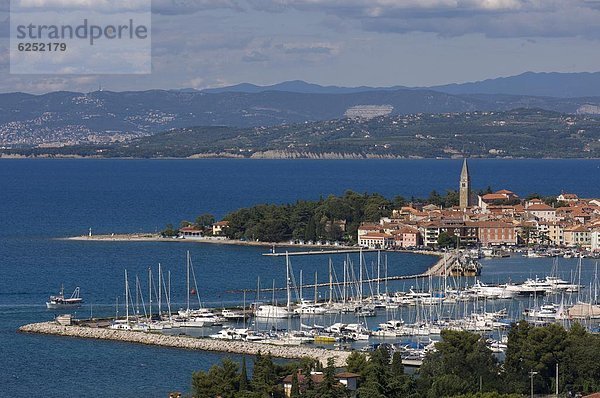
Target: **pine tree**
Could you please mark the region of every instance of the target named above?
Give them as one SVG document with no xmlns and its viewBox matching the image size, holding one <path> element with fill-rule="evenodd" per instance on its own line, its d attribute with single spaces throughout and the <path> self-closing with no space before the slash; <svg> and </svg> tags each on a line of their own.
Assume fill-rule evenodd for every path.
<svg viewBox="0 0 600 398">
<path fill-rule="evenodd" d="M 249 390 L 248 389 L 248 379 L 247 374 L 246 357 L 244 356 L 242 360 L 242 364 L 239 383 L 239 390 L 240 392 Z"/>
<path fill-rule="evenodd" d="M 298 374 L 299 373 L 295 372 L 292 375 L 292 381 L 290 394 L 290 398 L 299 398 L 300 396 L 300 391 L 298 378 Z"/>
</svg>

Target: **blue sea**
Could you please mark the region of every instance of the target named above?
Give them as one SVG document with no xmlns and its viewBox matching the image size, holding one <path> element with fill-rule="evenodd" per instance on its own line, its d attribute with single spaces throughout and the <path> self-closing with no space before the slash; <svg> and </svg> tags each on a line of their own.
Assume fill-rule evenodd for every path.
<svg viewBox="0 0 600 398">
<path fill-rule="evenodd" d="M 200 299 L 217 307 L 242 300 L 233 290 L 255 287 L 260 276 L 262 286 L 283 286 L 285 278 L 285 259 L 260 256 L 264 248 L 184 243 L 139 243 L 67 241 L 62 237 L 86 234 L 91 227 L 94 233 L 154 231 L 207 212 L 220 217 L 237 208 L 262 203 L 282 203 L 342 193 L 348 189 L 360 192 L 377 192 L 391 198 L 397 195 L 425 197 L 433 190 L 457 189 L 461 160 L 363 160 L 357 161 L 275 160 L 0 160 L 0 396 L 23 397 L 37 396 L 56 397 L 164 397 L 171 391 L 189 391 L 192 371 L 209 368 L 221 358 L 220 354 L 196 352 L 109 342 L 19 334 L 16 328 L 27 323 L 52 319 L 55 314 L 45 309 L 44 302 L 63 285 L 68 292 L 78 285 L 87 304 L 76 313 L 78 317 L 113 315 L 116 298 L 123 302 L 123 270 L 145 282 L 149 266 L 156 272 L 158 263 L 171 272 L 173 300 L 183 304 L 185 292 L 185 255 L 190 250 L 197 276 Z M 583 197 L 600 197 L 600 160 L 476 160 L 470 161 L 473 186 L 477 188 L 511 189 L 521 196 L 535 191 L 546 196 L 573 191 Z M 485 261 L 482 279 L 490 281 L 520 280 L 550 271 L 551 259 L 511 259 Z M 389 254 L 389 274 L 413 274 L 425 270 L 433 261 L 433 257 L 405 254 Z M 301 268 L 310 281 L 318 271 L 320 282 L 326 281 L 328 257 L 292 257 L 296 279 Z M 562 260 L 561 266 L 567 277 L 575 268 L 576 260 Z M 595 265 L 588 259 L 584 263 L 584 279 L 589 280 Z M 344 257 L 333 256 L 334 265 L 340 269 Z M 365 259 L 372 268 L 376 255 L 367 254 Z M 409 287 L 410 281 L 397 283 L 389 288 Z"/>
</svg>

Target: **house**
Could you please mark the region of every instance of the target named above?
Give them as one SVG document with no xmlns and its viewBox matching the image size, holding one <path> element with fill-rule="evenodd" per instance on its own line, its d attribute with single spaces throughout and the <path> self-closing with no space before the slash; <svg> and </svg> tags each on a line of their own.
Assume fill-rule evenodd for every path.
<svg viewBox="0 0 600 398">
<path fill-rule="evenodd" d="M 358 236 L 358 245 L 362 247 L 366 247 L 372 249 L 385 249 L 390 248 L 394 246 L 394 236 L 390 234 L 379 232 L 369 232 L 371 233 L 363 234 Z"/>
<path fill-rule="evenodd" d="M 480 244 L 484 246 L 515 245 L 517 244 L 517 235 L 515 226 L 510 223 L 499 221 L 479 221 L 472 224 L 477 227 L 477 236 Z"/>
<path fill-rule="evenodd" d="M 186 238 L 197 237 L 201 237 L 202 235 L 202 231 L 193 226 L 187 226 L 189 227 L 184 227 L 179 229 L 179 236 Z"/>
<path fill-rule="evenodd" d="M 480 207 L 484 213 L 487 212 L 488 206 L 509 204 L 518 201 L 519 197 L 514 193 L 508 190 L 501 190 L 493 193 L 490 193 L 478 196 L 478 207 Z"/>
<path fill-rule="evenodd" d="M 377 233 L 383 231 L 383 229 L 381 225 L 375 224 L 364 224 L 358 227 L 358 236 L 359 240 L 362 235 L 364 235 L 372 233 Z"/>
<path fill-rule="evenodd" d="M 556 214 L 556 209 L 544 203 L 535 203 L 526 207 L 526 211 L 530 216 L 534 217 L 539 220 L 544 221 L 558 221 Z"/>
<path fill-rule="evenodd" d="M 461 245 L 471 245 L 477 243 L 477 227 L 460 219 L 440 219 L 418 224 L 418 228 L 420 233 L 423 238 L 423 244 L 427 246 L 436 246 L 438 241 L 439 236 L 442 232 L 455 237 Z"/>
<path fill-rule="evenodd" d="M 562 193 L 556 197 L 557 201 L 561 202 L 565 202 L 567 203 L 572 202 L 576 202 L 580 200 L 576 194 L 568 193 Z"/>
<path fill-rule="evenodd" d="M 213 235 L 217 236 L 222 235 L 223 235 L 224 229 L 228 227 L 229 223 L 228 221 L 220 221 L 214 224 L 213 223 L 212 229 Z"/>
<path fill-rule="evenodd" d="M 572 246 L 585 247 L 587 248 L 591 247 L 591 233 L 590 228 L 582 225 L 576 225 L 569 227 L 564 230 L 564 238 L 566 246 Z"/>
<path fill-rule="evenodd" d="M 592 229 L 591 236 L 591 250 L 594 252 L 600 252 L 600 227 L 599 227 Z"/>
<path fill-rule="evenodd" d="M 334 375 L 339 384 L 344 386 L 351 393 L 351 397 L 355 395 L 358 388 L 358 380 L 360 375 L 354 373 L 345 372 Z M 288 375 L 283 380 L 284 393 L 287 398 L 291 397 L 293 375 Z M 323 382 L 324 376 L 322 372 L 311 372 L 310 377 L 314 385 L 317 385 Z M 303 375 L 299 369 L 297 376 L 301 394 L 308 376 Z"/>
<path fill-rule="evenodd" d="M 408 226 L 403 227 L 391 233 L 394 237 L 394 246 L 397 248 L 413 248 L 419 246 L 421 242 L 419 229 Z"/>
</svg>

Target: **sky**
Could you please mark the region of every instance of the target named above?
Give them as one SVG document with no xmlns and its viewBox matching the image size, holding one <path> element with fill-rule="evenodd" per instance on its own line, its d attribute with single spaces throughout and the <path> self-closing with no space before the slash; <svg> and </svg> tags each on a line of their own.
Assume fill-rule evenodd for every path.
<svg viewBox="0 0 600 398">
<path fill-rule="evenodd" d="M 17 91 L 40 93 L 59 90 L 93 91 L 100 87 L 112 91 L 220 87 L 244 82 L 265 85 L 296 79 L 324 85 L 353 86 L 427 86 L 515 75 L 528 71 L 543 72 L 594 72 L 600 70 L 600 0 L 152 0 L 152 65 L 150 74 L 122 75 L 22 75 L 10 73 L 8 0 L 0 0 L 0 93 Z M 20 0 L 60 12 L 61 7 L 85 7 L 92 3 L 98 8 L 111 0 Z M 122 1 L 123 8 L 106 5 L 104 12 L 118 13 L 147 0 Z"/>
</svg>

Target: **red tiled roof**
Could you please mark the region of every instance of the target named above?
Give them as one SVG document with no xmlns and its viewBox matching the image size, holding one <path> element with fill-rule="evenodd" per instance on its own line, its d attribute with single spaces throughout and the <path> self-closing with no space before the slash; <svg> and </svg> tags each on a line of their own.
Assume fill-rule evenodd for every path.
<svg viewBox="0 0 600 398">
<path fill-rule="evenodd" d="M 189 227 L 184 227 L 179 229 L 179 231 L 190 232 L 201 232 L 201 230 L 197 229 L 198 228 L 191 226 L 187 226 Z"/>
<path fill-rule="evenodd" d="M 488 200 L 502 200 L 507 199 L 507 196 L 503 194 L 493 193 L 491 194 L 487 194 L 482 196 L 483 201 Z"/>
<path fill-rule="evenodd" d="M 528 207 L 527 210 L 530 211 L 551 211 L 551 210 L 555 211 L 556 209 L 546 204 L 542 203 L 537 203 L 539 204 L 534 204 Z"/>
</svg>

